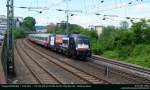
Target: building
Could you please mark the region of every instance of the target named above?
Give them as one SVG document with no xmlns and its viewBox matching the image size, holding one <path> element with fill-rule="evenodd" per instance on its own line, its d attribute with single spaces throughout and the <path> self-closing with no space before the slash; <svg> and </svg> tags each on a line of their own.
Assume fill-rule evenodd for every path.
<svg viewBox="0 0 150 90">
<path fill-rule="evenodd" d="M 4 15 L 0 15 L 0 35 L 2 35 L 6 32 L 7 28 L 7 16 Z M 23 20 L 23 18 L 21 17 L 14 17 L 14 21 L 15 27 L 19 27 L 21 23 Z"/>
<path fill-rule="evenodd" d="M 7 29 L 7 17 L 3 15 L 0 15 L 0 34 L 3 35 Z"/>
<path fill-rule="evenodd" d="M 103 26 L 95 26 L 95 30 L 97 31 L 98 36 L 100 36 L 100 34 L 101 34 L 103 30 Z"/>
<path fill-rule="evenodd" d="M 21 17 L 14 17 L 14 21 L 15 27 L 20 27 L 21 23 L 23 22 L 23 18 Z"/>
</svg>

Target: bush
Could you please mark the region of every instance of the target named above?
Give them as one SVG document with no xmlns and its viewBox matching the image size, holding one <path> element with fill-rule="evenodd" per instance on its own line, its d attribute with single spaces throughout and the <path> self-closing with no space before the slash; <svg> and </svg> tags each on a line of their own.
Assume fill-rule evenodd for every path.
<svg viewBox="0 0 150 90">
<path fill-rule="evenodd" d="M 145 67 L 149 67 L 150 69 L 150 54 L 148 55 L 140 55 L 136 57 L 129 57 L 128 62 L 131 63 L 140 65 Z"/>
<path fill-rule="evenodd" d="M 132 51 L 132 47 L 130 46 L 123 46 L 121 47 L 116 49 L 116 50 L 118 53 L 120 58 L 124 58 L 125 59 L 130 56 L 130 55 Z"/>
<path fill-rule="evenodd" d="M 103 31 L 98 41 L 96 38 L 91 44 L 92 46 L 92 50 L 94 54 L 101 54 L 106 57 L 120 60 L 132 63 L 137 64 L 148 67 L 150 67 L 150 25 L 146 24 L 147 21 L 143 19 L 139 22 L 134 22 L 131 28 L 129 29 L 124 29 L 124 30 L 120 28 L 116 28 L 111 26 L 107 27 L 104 27 Z M 150 21 L 150 20 L 148 21 L 149 23 Z M 92 34 L 91 36 L 93 37 Z"/>
<path fill-rule="evenodd" d="M 139 44 L 138 46 L 137 44 L 132 53 L 132 56 L 139 56 L 142 55 L 140 56 L 144 55 L 142 56 L 149 55 L 150 55 L 150 44 Z"/>
<path fill-rule="evenodd" d="M 91 43 L 92 53 L 93 53 L 97 55 L 99 55 L 103 53 L 103 49 L 100 43 L 97 41 L 93 39 L 92 41 L 91 39 Z"/>
<path fill-rule="evenodd" d="M 26 36 L 25 31 L 21 26 L 20 28 L 16 28 L 14 31 L 14 39 L 24 38 Z"/>
<path fill-rule="evenodd" d="M 118 59 L 119 55 L 118 56 L 118 52 L 114 51 L 105 51 L 103 54 L 104 57 L 106 57 L 114 59 Z"/>
<path fill-rule="evenodd" d="M 103 53 L 101 49 L 99 48 L 93 48 L 92 51 L 95 55 L 99 55 Z"/>
</svg>

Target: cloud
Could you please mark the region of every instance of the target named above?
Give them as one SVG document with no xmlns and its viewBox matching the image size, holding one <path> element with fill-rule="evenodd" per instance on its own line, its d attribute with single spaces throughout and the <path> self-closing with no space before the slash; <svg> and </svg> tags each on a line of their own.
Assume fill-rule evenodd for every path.
<svg viewBox="0 0 150 90">
<path fill-rule="evenodd" d="M 48 23 L 48 19 L 44 18 L 37 18 L 36 21 L 36 25 L 47 25 Z"/>
<path fill-rule="evenodd" d="M 106 26 L 110 25 L 119 26 L 120 21 L 124 21 L 126 19 L 120 18 L 106 18 L 106 20 L 101 20 L 104 18 L 102 17 L 98 17 L 94 15 L 87 15 L 85 16 L 74 16 L 69 18 L 69 23 L 73 24 L 77 24 L 82 26 L 86 28 L 87 28 L 92 25 L 96 26 L 97 25 L 101 25 Z M 55 23 L 55 24 L 61 21 L 62 20 L 59 21 L 58 19 L 57 21 L 50 18 L 37 18 L 36 21 L 37 22 L 36 25 L 47 25 L 51 22 Z"/>
<path fill-rule="evenodd" d="M 84 27 L 87 27 L 92 24 L 96 24 L 97 20 L 98 19 L 94 16 L 92 15 L 88 15 L 86 16 L 77 16 L 71 17 L 70 22 L 70 23 L 77 24 L 78 24 Z"/>
<path fill-rule="evenodd" d="M 148 3 L 144 3 L 142 4 L 136 5 L 131 8 L 129 12 L 130 13 L 136 17 L 142 18 L 147 17 L 149 17 L 150 15 L 150 5 L 146 4 Z"/>
<path fill-rule="evenodd" d="M 137 5 L 133 8 L 137 11 L 136 12 L 140 13 L 139 12 L 149 13 L 150 11 L 150 6 L 146 4 L 139 4 L 141 5 Z"/>
<path fill-rule="evenodd" d="M 50 0 L 51 5 L 56 5 L 63 2 L 65 0 Z"/>
<path fill-rule="evenodd" d="M 36 19 L 36 25 L 47 25 L 51 23 L 58 24 L 56 23 L 60 22 L 62 21 L 55 18 L 51 18 L 47 17 L 43 18 L 42 17 L 38 17 L 34 19 Z"/>
<path fill-rule="evenodd" d="M 97 17 L 93 15 L 89 15 L 87 16 L 74 16 L 69 18 L 69 23 L 73 24 L 77 24 L 83 26 L 83 27 L 87 27 L 92 24 L 93 25 L 97 24 L 98 22 Z M 51 22 L 55 23 L 55 24 L 61 21 L 55 19 L 54 21 L 52 18 L 41 18 L 43 17 L 38 18 L 40 17 L 36 18 L 36 23 L 37 21 L 36 25 L 46 25 L 50 23 Z"/>
<path fill-rule="evenodd" d="M 88 27 L 92 25 L 101 25 L 106 26 L 110 25 L 119 26 L 120 21 L 124 20 L 126 19 L 120 18 L 106 18 L 106 20 L 101 20 L 104 18 L 102 17 L 98 17 L 94 15 L 88 15 L 86 16 L 76 16 L 71 18 L 70 23 L 77 24 L 87 28 Z"/>
<path fill-rule="evenodd" d="M 136 5 L 129 7 L 131 6 L 126 7 L 126 3 L 120 3 L 122 4 L 118 4 L 115 6 L 116 5 L 109 7 L 112 8 L 116 8 L 121 7 L 123 6 L 124 8 L 110 10 L 109 12 L 102 12 L 108 14 L 108 15 L 110 14 L 117 15 L 121 17 L 128 17 L 126 16 L 138 18 L 146 17 L 150 16 L 150 5 L 149 5 L 146 3 Z M 113 18 L 111 17 L 110 19 L 102 20 L 103 17 L 99 17 L 93 14 L 94 15 L 89 14 L 91 15 L 86 15 L 74 16 L 69 18 L 69 22 L 73 24 L 77 24 L 82 26 L 85 27 L 89 27 L 89 25 L 103 25 L 105 26 L 110 25 L 119 26 L 119 23 L 122 21 L 127 20 L 124 18 Z M 58 14 L 58 15 L 54 13 L 56 15 L 53 15 L 45 17 L 45 16 L 38 17 L 36 20 L 37 21 L 37 25 L 46 25 L 51 22 L 56 23 L 61 21 L 62 20 L 66 20 L 65 15 Z M 64 0 L 55 0 L 57 1 L 53 3 L 58 3 Z M 106 8 L 104 9 L 108 9 L 110 8 Z M 48 19 L 47 17 L 51 17 Z M 126 11 L 123 10 L 127 9 L 126 10 Z"/>
</svg>

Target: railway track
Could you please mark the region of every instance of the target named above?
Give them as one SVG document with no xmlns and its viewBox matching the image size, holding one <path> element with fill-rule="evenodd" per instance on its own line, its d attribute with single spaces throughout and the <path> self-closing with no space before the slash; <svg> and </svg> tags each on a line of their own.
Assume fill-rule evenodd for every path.
<svg viewBox="0 0 150 90">
<path fill-rule="evenodd" d="M 118 61 L 110 60 L 100 57 L 96 56 L 92 56 L 91 59 L 93 60 L 105 62 L 110 64 L 115 65 L 126 68 L 133 70 L 138 71 L 142 73 L 149 74 L 150 76 L 150 69 L 138 66 L 136 66 L 131 64 L 123 63 Z"/>
<path fill-rule="evenodd" d="M 108 59 L 97 56 L 94 56 L 90 58 L 87 58 L 92 61 L 94 61 L 94 63 L 100 65 L 101 64 L 103 64 L 103 66 L 108 67 L 110 69 L 112 69 L 117 70 L 121 73 L 123 72 L 127 74 L 131 75 L 131 77 L 128 77 L 126 78 L 133 79 L 139 82 L 143 82 L 149 84 L 150 82 L 150 73 L 149 69 L 146 68 L 146 69 L 142 67 L 135 65 L 130 64 L 117 61 L 112 60 L 108 60 Z M 110 71 L 112 70 L 108 70 Z M 96 63 L 95 62 L 96 60 Z"/>
<path fill-rule="evenodd" d="M 28 65 L 24 60 L 24 59 L 20 53 L 19 49 L 16 47 L 15 48 L 17 52 L 16 52 L 18 56 L 19 56 L 26 67 L 35 79 L 37 82 L 37 83 L 42 84 L 42 83 L 39 78 L 35 73 Z"/>
<path fill-rule="evenodd" d="M 100 63 L 105 63 L 105 66 L 108 66 L 109 68 L 113 68 L 119 71 L 119 70 L 124 72 L 125 73 L 133 75 L 135 79 L 138 78 L 139 78 L 145 82 L 149 84 L 150 82 L 150 70 L 146 68 L 139 66 L 130 64 L 124 63 L 117 61 L 112 60 L 108 60 L 105 58 L 101 58 L 97 56 L 97 58 L 95 55 L 94 57 L 90 58 L 90 60 L 94 60 L 99 62 Z"/>
<path fill-rule="evenodd" d="M 123 77 L 121 77 L 130 81 L 133 81 L 137 83 L 150 83 L 148 81 L 144 81 L 144 80 L 139 80 L 139 78 L 137 78 L 137 76 L 134 77 L 134 76 L 132 76 L 132 74 L 126 73 L 124 71 L 120 71 L 118 70 L 119 71 L 111 69 L 111 70 L 109 71 L 109 73 L 112 73 Z M 89 66 L 92 66 L 92 67 L 100 67 L 100 65 L 99 64 L 91 63 L 91 62 L 88 62 L 86 64 L 88 64 Z M 103 71 L 105 71 L 105 67 L 102 67 L 98 69 L 101 69 L 104 68 Z M 49 55 L 49 54 L 46 54 Z M 94 59 L 92 60 L 93 61 Z M 62 61 L 62 60 L 59 60 Z M 55 58 L 56 58 L 56 57 Z M 57 58 L 58 59 L 58 58 Z M 85 63 L 84 63 L 85 64 Z M 99 66 L 98 65 L 99 65 Z"/>
<path fill-rule="evenodd" d="M 23 50 L 25 49 L 18 45 L 21 45 L 19 42 L 17 47 L 15 47 L 18 55 L 19 55 L 21 59 L 27 68 L 36 80 L 39 84 L 51 84 L 49 83 L 54 84 L 64 84 L 56 78 L 53 74 L 49 72 L 38 62 L 28 54 L 26 50 Z M 27 61 L 24 57 L 26 56 L 22 55 L 20 54 L 23 53 L 29 57 L 34 63 L 31 64 L 34 65 L 35 64 L 40 68 L 35 68 L 31 67 L 31 65 L 30 65 L 25 61 Z M 22 49 L 23 52 L 21 52 Z M 37 69 L 39 70 L 34 70 Z M 44 74 L 45 73 L 47 74 Z"/>
<path fill-rule="evenodd" d="M 134 82 L 134 84 L 149 84 L 150 82 L 150 80 L 147 80 L 147 78 L 142 76 L 139 76 L 139 74 L 135 74 L 133 73 L 137 71 L 133 71 L 132 73 L 132 70 L 128 71 L 128 69 L 122 69 L 122 67 L 120 68 L 116 68 L 119 66 L 114 66 L 113 64 L 113 66 L 101 63 L 96 63 L 92 61 L 90 61 L 92 62 L 87 64 L 91 65 L 89 64 L 94 64 L 98 66 L 98 65 L 102 67 L 105 72 L 105 77 L 112 78 L 111 75 L 113 74 L 118 76 L 118 78 L 122 78 L 122 80 L 128 80 L 129 84 L 130 82 Z"/>
<path fill-rule="evenodd" d="M 60 67 L 76 76 L 90 84 L 110 84 L 110 82 L 102 79 L 91 74 L 82 70 L 71 65 L 65 62 L 64 62 L 53 56 L 50 56 L 44 53 L 40 52 L 26 43 L 27 42 L 23 41 L 21 42 L 25 44 L 24 45 L 41 56 L 42 56 L 48 60 L 50 61 L 48 62 L 51 62 L 55 64 Z"/>
</svg>

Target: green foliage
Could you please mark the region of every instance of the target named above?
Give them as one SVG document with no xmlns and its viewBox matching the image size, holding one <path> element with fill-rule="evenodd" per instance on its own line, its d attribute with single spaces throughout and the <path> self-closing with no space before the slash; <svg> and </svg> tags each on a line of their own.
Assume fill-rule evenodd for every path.
<svg viewBox="0 0 150 90">
<path fill-rule="evenodd" d="M 150 43 L 150 26 L 146 27 L 143 29 L 141 34 L 143 42 L 148 43 Z"/>
<path fill-rule="evenodd" d="M 98 39 L 98 36 L 96 31 L 94 30 L 82 29 L 80 29 L 80 33 L 88 36 L 93 39 Z"/>
<path fill-rule="evenodd" d="M 91 39 L 93 40 L 90 40 L 92 50 L 92 54 L 93 53 L 97 55 L 104 53 L 103 52 L 102 53 L 103 49 L 100 43 L 101 42 L 99 42 L 95 39 Z"/>
<path fill-rule="evenodd" d="M 78 33 L 82 32 L 82 31 L 84 28 L 78 25 L 74 24 L 69 24 L 68 31 L 70 33 Z M 66 30 L 66 23 L 65 22 L 61 22 L 59 26 L 58 28 L 57 26 L 56 33 L 65 34 Z"/>
<path fill-rule="evenodd" d="M 100 40 L 102 40 L 109 39 L 114 31 L 116 30 L 114 26 L 107 26 L 109 27 L 104 27 L 101 35 L 100 36 Z"/>
<path fill-rule="evenodd" d="M 148 67 L 150 68 L 150 44 L 139 44 L 138 46 L 137 44 L 133 51 L 131 55 L 132 56 L 128 58 L 127 61 L 128 62 L 135 64 L 136 64 Z"/>
<path fill-rule="evenodd" d="M 116 49 L 116 50 L 118 54 L 118 58 L 121 59 L 127 59 L 127 57 L 129 57 L 132 51 L 132 47 L 130 46 L 121 46 L 121 47 Z"/>
<path fill-rule="evenodd" d="M 140 56 L 134 57 L 130 57 L 127 62 L 139 65 L 146 67 L 149 67 L 150 69 L 150 63 L 149 58 L 150 60 L 150 55 L 146 55 L 144 56 Z"/>
<path fill-rule="evenodd" d="M 150 54 L 150 45 L 148 44 L 139 44 L 138 46 L 137 44 L 132 53 L 132 56 L 137 56 Z"/>
<path fill-rule="evenodd" d="M 36 22 L 34 18 L 30 17 L 26 17 L 23 22 L 22 25 L 22 27 L 28 31 L 35 31 L 35 26 Z"/>
<path fill-rule="evenodd" d="M 15 29 L 13 33 L 14 33 L 14 37 L 15 39 L 24 38 L 26 36 L 26 32 L 31 31 L 35 31 L 35 23 L 36 23 L 34 18 L 30 17 L 26 17 L 23 22 L 21 26 L 20 27 Z"/>
<path fill-rule="evenodd" d="M 20 27 L 21 28 L 16 28 L 14 31 L 14 38 L 16 39 L 20 38 L 24 38 L 26 36 L 24 28 Z"/>
<path fill-rule="evenodd" d="M 105 51 L 103 55 L 105 57 L 111 58 L 114 59 L 118 59 L 119 55 L 118 56 L 118 52 L 114 51 Z"/>
<path fill-rule="evenodd" d="M 150 26 L 146 25 L 147 22 L 149 22 L 149 20 L 145 21 L 147 20 L 143 19 L 141 21 L 133 24 L 131 30 L 132 28 L 132 30 L 134 33 L 135 40 L 136 44 L 144 43 L 145 42 L 149 42 L 150 38 Z"/>
<path fill-rule="evenodd" d="M 107 26 L 109 27 L 104 27 L 101 35 L 100 36 L 99 40 L 101 45 L 103 46 L 103 48 L 102 46 L 103 50 L 112 50 L 114 47 L 114 42 L 116 34 L 117 29 L 113 26 Z"/>
<path fill-rule="evenodd" d="M 98 36 L 96 31 L 94 30 L 92 30 L 86 29 L 78 25 L 74 24 L 69 24 L 69 33 L 78 33 L 86 35 L 90 37 L 91 38 L 98 39 Z M 66 24 L 65 23 L 61 23 L 59 27 L 58 26 L 55 32 L 59 34 L 65 34 L 66 26 Z"/>
<path fill-rule="evenodd" d="M 92 50 L 94 54 L 101 55 L 105 57 L 111 58 L 113 59 L 120 60 L 131 63 L 138 64 L 143 66 L 150 67 L 150 25 L 147 24 L 147 22 L 150 22 L 150 20 L 148 20 L 142 19 L 141 21 L 134 23 L 133 24 L 130 29 L 120 28 L 116 28 L 112 26 L 104 27 L 103 30 L 102 34 L 101 34 L 99 39 L 97 39 L 91 40 Z M 93 37 L 92 34 L 91 36 Z M 89 35 L 88 33 L 87 35 Z"/>
</svg>

